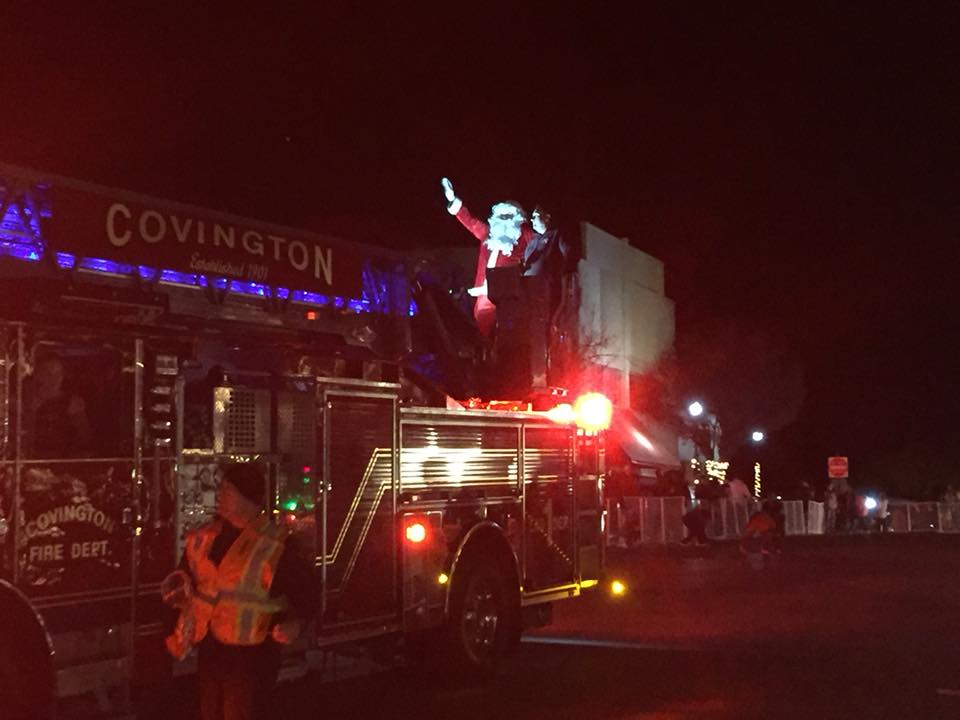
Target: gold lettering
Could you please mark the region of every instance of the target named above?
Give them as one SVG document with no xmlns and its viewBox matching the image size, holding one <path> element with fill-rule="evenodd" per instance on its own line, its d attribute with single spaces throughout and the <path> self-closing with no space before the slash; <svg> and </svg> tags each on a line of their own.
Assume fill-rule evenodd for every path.
<svg viewBox="0 0 960 720">
<path fill-rule="evenodd" d="M 300 241 L 295 240 L 290 242 L 288 249 L 288 258 L 292 266 L 296 269 L 301 271 L 306 269 L 309 263 L 309 253 L 306 245 Z"/>
<path fill-rule="evenodd" d="M 332 248 L 321 249 L 320 247 L 314 246 L 314 274 L 317 279 L 323 278 L 328 285 L 333 285 L 332 253 Z"/>
<path fill-rule="evenodd" d="M 108 239 L 113 246 L 118 247 L 123 247 L 128 243 L 131 237 L 131 232 L 129 229 L 125 232 L 117 235 L 115 223 L 115 216 L 119 214 L 123 215 L 129 221 L 132 217 L 131 213 L 128 207 L 120 203 L 113 203 L 107 211 L 106 220 L 106 230 Z"/>
<path fill-rule="evenodd" d="M 45 544 L 43 545 L 31 545 L 28 552 L 28 563 L 41 562 L 54 562 L 64 560 L 63 544 Z"/>
<path fill-rule="evenodd" d="M 244 233 L 241 239 L 242 246 L 248 253 L 263 256 L 264 254 L 264 245 L 262 236 L 255 231 L 249 230 Z"/>
<path fill-rule="evenodd" d="M 280 247 L 282 243 L 286 243 L 288 239 L 278 236 L 268 235 L 267 238 L 273 241 L 274 245 L 274 259 L 278 261 L 281 259 L 280 254 Z"/>
<path fill-rule="evenodd" d="M 235 227 L 229 226 L 226 230 L 220 224 L 214 224 L 214 245 L 219 247 L 221 240 L 228 248 L 235 249 Z"/>
<path fill-rule="evenodd" d="M 158 212 L 151 210 L 147 210 L 140 215 L 139 226 L 140 234 L 144 241 L 151 244 L 156 243 L 163 239 L 166 233 L 166 222 L 163 216 Z M 157 232 L 151 233 L 148 232 L 148 221 L 152 220 Z"/>
<path fill-rule="evenodd" d="M 182 226 L 180 224 L 180 220 L 177 216 L 173 215 L 170 218 L 177 240 L 181 243 L 185 243 L 189 232 L 193 222 L 192 218 L 186 218 Z"/>
</svg>

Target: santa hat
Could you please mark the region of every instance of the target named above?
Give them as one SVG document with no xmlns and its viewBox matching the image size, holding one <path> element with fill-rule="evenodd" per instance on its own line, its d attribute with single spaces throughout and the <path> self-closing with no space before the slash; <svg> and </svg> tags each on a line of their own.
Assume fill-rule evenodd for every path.
<svg viewBox="0 0 960 720">
<path fill-rule="evenodd" d="M 508 213 L 512 210 L 514 214 L 518 215 L 522 221 L 528 219 L 523 208 L 519 203 L 512 200 L 503 200 L 492 205 L 491 210 L 491 216 L 496 216 Z"/>
</svg>

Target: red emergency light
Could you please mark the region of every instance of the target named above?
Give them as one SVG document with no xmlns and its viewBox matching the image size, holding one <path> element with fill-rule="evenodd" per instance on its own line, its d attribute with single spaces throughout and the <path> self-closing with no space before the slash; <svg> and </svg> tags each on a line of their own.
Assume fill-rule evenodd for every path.
<svg viewBox="0 0 960 720">
<path fill-rule="evenodd" d="M 600 393 L 591 392 L 580 396 L 574 404 L 574 413 L 578 427 L 587 432 L 597 432 L 608 429 L 611 424 L 613 409 L 611 401 Z"/>
<path fill-rule="evenodd" d="M 559 404 L 545 412 L 546 416 L 558 424 L 575 424 L 581 429 L 587 432 L 597 432 L 608 429 L 611 425 L 613 410 L 612 402 L 602 394 L 590 392 L 580 396 L 573 405 L 566 403 Z"/>
<path fill-rule="evenodd" d="M 408 542 L 416 544 L 422 543 L 427 538 L 427 531 L 425 525 L 420 522 L 413 522 L 405 527 L 405 537 Z"/>
<path fill-rule="evenodd" d="M 572 405 L 568 403 L 560 403 L 546 412 L 547 417 L 559 424 L 572 424 L 576 422 L 576 413 Z"/>
</svg>

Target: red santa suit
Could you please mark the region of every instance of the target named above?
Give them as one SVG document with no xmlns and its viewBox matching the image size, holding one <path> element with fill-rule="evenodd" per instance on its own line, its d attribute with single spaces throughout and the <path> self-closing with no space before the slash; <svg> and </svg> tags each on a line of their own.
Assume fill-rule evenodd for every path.
<svg viewBox="0 0 960 720">
<path fill-rule="evenodd" d="M 475 288 L 483 290 L 477 295 L 474 310 L 474 316 L 480 331 L 486 336 L 490 335 L 496 323 L 496 309 L 486 293 L 486 270 L 491 267 L 504 267 L 521 263 L 524 257 L 526 245 L 535 234 L 529 224 L 524 223 L 520 230 L 520 237 L 509 255 L 497 250 L 491 251 L 486 242 L 489 235 L 489 222 L 474 217 L 458 199 L 448 209 L 469 232 L 480 241 L 480 246 L 475 277 Z"/>
</svg>

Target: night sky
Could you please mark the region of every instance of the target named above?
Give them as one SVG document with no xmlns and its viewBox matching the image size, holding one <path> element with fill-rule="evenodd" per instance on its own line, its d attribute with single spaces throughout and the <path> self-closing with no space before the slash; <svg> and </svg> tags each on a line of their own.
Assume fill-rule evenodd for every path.
<svg viewBox="0 0 960 720">
<path fill-rule="evenodd" d="M 547 4 L 535 11 L 487 4 L 469 11 L 407 3 L 308 2 L 298 10 L 205 10 L 149 12 L 115 3 L 9 3 L 0 12 L 0 160 L 354 239 L 406 247 L 466 245 L 469 239 L 445 213 L 438 179 L 449 174 L 463 198 L 477 209 L 503 197 L 544 204 L 567 223 L 588 220 L 666 262 L 668 293 L 677 303 L 679 361 L 683 377 L 678 395 L 699 394 L 721 416 L 732 448 L 750 424 L 771 430 L 764 452 L 775 477 L 822 478 L 827 454 L 849 454 L 855 480 L 922 495 L 951 480 L 958 482 L 956 274 L 960 176 L 960 24 L 951 3 L 832 3 L 821 7 L 726 3 Z"/>
</svg>

